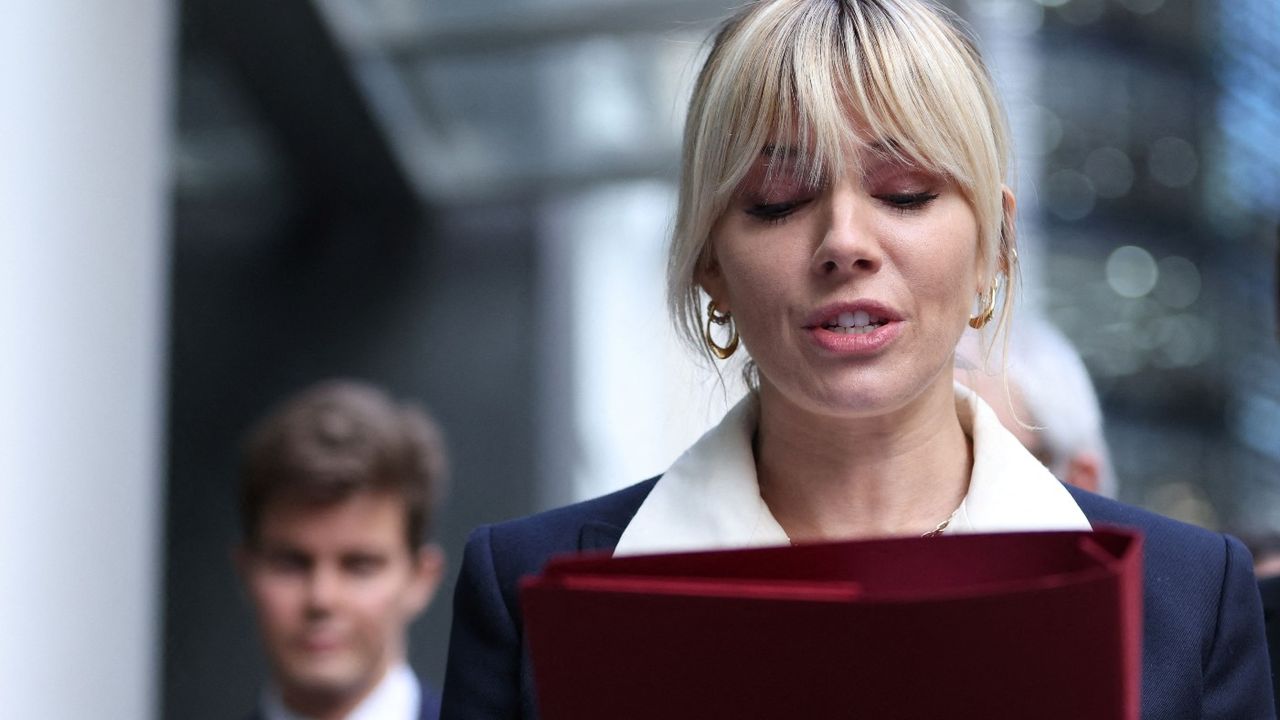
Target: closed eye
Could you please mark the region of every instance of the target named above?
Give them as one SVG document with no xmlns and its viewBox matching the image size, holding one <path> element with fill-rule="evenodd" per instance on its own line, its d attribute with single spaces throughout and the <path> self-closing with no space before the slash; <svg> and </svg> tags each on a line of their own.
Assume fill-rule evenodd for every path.
<svg viewBox="0 0 1280 720">
<path fill-rule="evenodd" d="M 902 210 L 909 210 L 921 208 L 938 197 L 938 193 L 922 192 L 918 193 L 899 193 L 881 194 L 874 197 L 892 208 Z"/>
<path fill-rule="evenodd" d="M 355 575 L 371 575 L 380 570 L 387 564 L 386 558 L 378 555 L 366 554 L 354 554 L 343 558 L 342 563 L 345 570 Z"/>
<path fill-rule="evenodd" d="M 748 215 L 770 223 L 776 223 L 781 221 L 809 203 L 809 199 L 790 201 L 776 203 L 763 203 L 750 205 L 744 210 Z"/>
</svg>

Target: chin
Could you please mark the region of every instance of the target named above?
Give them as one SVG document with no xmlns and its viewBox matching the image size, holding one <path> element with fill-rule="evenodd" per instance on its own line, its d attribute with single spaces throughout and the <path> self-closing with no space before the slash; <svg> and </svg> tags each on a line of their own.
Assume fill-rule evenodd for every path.
<svg viewBox="0 0 1280 720">
<path fill-rule="evenodd" d="M 362 666 L 352 658 L 332 657 L 328 658 L 309 658 L 293 663 L 286 673 L 282 673 L 294 687 L 313 695 L 344 695 L 363 688 L 367 674 Z"/>
<path fill-rule="evenodd" d="M 834 381 L 816 381 L 803 390 L 803 403 L 811 412 L 837 417 L 856 418 L 875 417 L 893 412 L 907 405 L 919 395 L 921 387 L 908 385 L 899 378 L 886 377 L 860 373 L 855 376 L 846 376 Z"/>
<path fill-rule="evenodd" d="M 815 401 L 815 410 L 822 415 L 850 419 L 875 417 L 888 414 L 906 404 L 895 398 L 889 398 L 873 391 L 850 391 L 848 392 L 837 392 Z"/>
</svg>

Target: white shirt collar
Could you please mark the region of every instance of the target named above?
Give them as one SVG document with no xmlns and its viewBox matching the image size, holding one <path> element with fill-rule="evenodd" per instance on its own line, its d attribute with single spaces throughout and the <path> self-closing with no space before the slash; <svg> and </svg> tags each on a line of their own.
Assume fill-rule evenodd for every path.
<svg viewBox="0 0 1280 720">
<path fill-rule="evenodd" d="M 972 438 L 974 462 L 968 491 L 949 527 L 949 531 L 975 533 L 1051 530 L 1091 530 L 1091 525 L 1064 485 L 1005 428 L 989 405 L 970 389 L 956 384 L 957 412 L 964 432 Z"/>
<path fill-rule="evenodd" d="M 379 683 L 344 720 L 418 720 L 421 697 L 421 687 L 416 676 L 406 664 L 401 663 L 390 668 Z M 297 714 L 285 707 L 279 689 L 273 686 L 264 692 L 262 703 L 264 720 L 308 720 L 305 716 Z"/>
<path fill-rule="evenodd" d="M 623 555 L 788 544 L 787 536 L 760 496 L 751 441 L 757 424 L 758 402 L 752 393 L 731 409 L 724 419 L 681 455 L 656 484 L 624 531 L 614 552 Z M 1092 526 L 1063 485 L 1004 428 L 989 406 L 968 388 L 956 384 L 956 409 L 964 432 L 973 440 L 974 461 L 969 489 L 946 532 L 950 533 L 1005 532 L 1040 530 L 1088 530 Z"/>
</svg>

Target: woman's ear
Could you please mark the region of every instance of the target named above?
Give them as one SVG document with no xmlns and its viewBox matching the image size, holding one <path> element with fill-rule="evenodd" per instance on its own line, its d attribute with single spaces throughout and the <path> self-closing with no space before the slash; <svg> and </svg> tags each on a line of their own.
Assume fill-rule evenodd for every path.
<svg viewBox="0 0 1280 720">
<path fill-rule="evenodd" d="M 1017 262 L 1016 239 L 1016 221 L 1017 205 L 1016 198 L 1013 192 L 1007 185 L 1002 185 L 1002 203 L 1003 213 L 997 263 L 997 271 L 1010 278 L 1016 269 Z"/>
<path fill-rule="evenodd" d="M 698 270 L 695 274 L 695 280 L 698 284 L 716 304 L 717 308 L 723 312 L 730 312 L 727 294 L 727 290 L 721 268 L 713 253 L 709 247 L 703 260 L 699 262 Z"/>
</svg>

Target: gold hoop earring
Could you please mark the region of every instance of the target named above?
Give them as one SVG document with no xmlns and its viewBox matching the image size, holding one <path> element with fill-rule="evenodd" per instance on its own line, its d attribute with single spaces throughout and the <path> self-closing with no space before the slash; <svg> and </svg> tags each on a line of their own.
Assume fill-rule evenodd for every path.
<svg viewBox="0 0 1280 720">
<path fill-rule="evenodd" d="M 707 319 L 704 329 L 704 340 L 713 354 L 721 360 L 727 359 L 735 353 L 739 345 L 739 337 L 736 327 L 732 325 L 732 313 L 720 311 L 716 305 L 715 300 L 710 300 L 707 307 Z M 723 326 L 729 324 L 732 333 L 728 343 L 723 346 L 718 345 L 712 335 L 711 328 L 712 324 Z"/>
<path fill-rule="evenodd" d="M 992 318 L 995 310 L 996 296 L 999 285 L 998 278 L 990 288 L 986 296 L 982 310 L 977 316 L 971 316 L 968 320 L 969 326 L 974 329 L 982 329 Z"/>
</svg>

